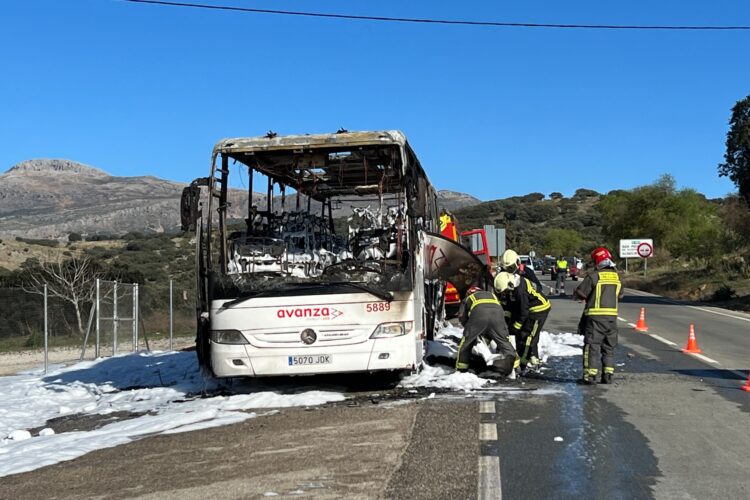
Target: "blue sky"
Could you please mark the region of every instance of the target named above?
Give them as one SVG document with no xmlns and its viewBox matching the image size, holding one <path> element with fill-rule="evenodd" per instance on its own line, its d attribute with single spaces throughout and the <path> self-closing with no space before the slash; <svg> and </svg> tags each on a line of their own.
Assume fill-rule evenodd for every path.
<svg viewBox="0 0 750 500">
<path fill-rule="evenodd" d="M 717 177 L 716 166 L 722 159 L 731 106 L 750 93 L 749 32 L 663 32 L 490 28 L 401 24 L 232 13 L 131 4 L 112 0 L 8 0 L 3 2 L 0 32 L 0 171 L 26 159 L 44 157 L 68 158 L 96 166 L 116 175 L 150 175 L 185 182 L 207 174 L 212 146 L 220 138 L 260 135 L 271 129 L 281 134 L 396 128 L 405 132 L 436 187 L 466 192 L 485 200 L 534 192 L 572 194 L 579 186 L 605 191 L 650 183 L 663 173 L 673 173 L 680 187 L 693 187 L 713 198 L 735 190 L 730 181 Z M 750 25 L 750 1 L 511 2 L 505 1 L 297 1 L 202 0 L 206 3 L 355 14 L 480 20 L 569 23 Z"/>
</svg>

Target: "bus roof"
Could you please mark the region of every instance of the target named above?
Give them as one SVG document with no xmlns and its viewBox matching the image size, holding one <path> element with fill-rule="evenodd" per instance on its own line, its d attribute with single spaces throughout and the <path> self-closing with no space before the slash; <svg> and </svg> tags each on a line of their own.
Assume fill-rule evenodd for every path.
<svg viewBox="0 0 750 500">
<path fill-rule="evenodd" d="M 403 133 L 396 130 L 389 131 L 343 131 L 325 134 L 312 134 L 279 136 L 270 132 L 266 136 L 241 138 L 230 138 L 219 141 L 214 148 L 214 154 L 225 153 L 229 154 L 236 153 L 248 153 L 260 151 L 287 150 L 291 148 L 310 149 L 337 147 L 353 147 L 366 145 L 387 144 L 406 146 L 407 142 Z"/>
</svg>

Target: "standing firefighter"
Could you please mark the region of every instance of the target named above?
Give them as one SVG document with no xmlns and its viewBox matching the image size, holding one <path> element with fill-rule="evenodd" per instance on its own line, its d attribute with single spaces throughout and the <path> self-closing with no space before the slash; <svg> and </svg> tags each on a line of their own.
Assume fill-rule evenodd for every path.
<svg viewBox="0 0 750 500">
<path fill-rule="evenodd" d="M 461 303 L 459 314 L 459 320 L 464 328 L 463 336 L 459 345 L 456 366 L 456 371 L 464 371 L 468 370 L 473 347 L 480 336 L 496 343 L 498 352 L 502 356 L 493 362 L 493 369 L 505 376 L 509 375 L 518 364 L 518 359 L 515 351 L 508 339 L 508 330 L 505 322 L 503 309 L 494 293 L 482 290 L 478 287 L 473 286 L 468 289 L 466 298 Z"/>
<path fill-rule="evenodd" d="M 544 295 L 536 290 L 530 280 L 507 272 L 499 272 L 495 279 L 494 285 L 496 290 L 500 295 L 502 303 L 510 313 L 510 332 L 516 336 L 516 343 L 521 354 L 520 365 L 522 371 L 528 366 L 534 369 L 538 368 L 540 364 L 538 349 L 539 334 L 551 309 L 551 305 Z"/>
<path fill-rule="evenodd" d="M 556 285 L 557 293 L 563 295 L 565 294 L 565 282 L 568 271 L 568 262 L 563 256 L 559 256 L 556 263 Z"/>
<path fill-rule="evenodd" d="M 601 383 L 611 384 L 615 366 L 614 351 L 617 345 L 618 328 L 617 327 L 618 303 L 623 294 L 621 283 L 610 253 L 605 247 L 598 247 L 591 255 L 595 268 L 576 289 L 574 294 L 585 302 L 585 309 L 579 325 L 579 331 L 584 337 L 583 368 L 582 382 L 586 384 L 596 384 L 598 375 L 603 367 Z"/>
</svg>

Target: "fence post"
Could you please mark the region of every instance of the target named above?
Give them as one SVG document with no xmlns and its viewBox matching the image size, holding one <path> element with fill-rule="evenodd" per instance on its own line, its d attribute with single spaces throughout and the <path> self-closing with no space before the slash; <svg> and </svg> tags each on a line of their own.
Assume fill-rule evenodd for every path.
<svg viewBox="0 0 750 500">
<path fill-rule="evenodd" d="M 139 309 L 140 311 L 139 304 L 139 284 L 135 283 L 135 301 L 136 307 L 135 305 L 134 325 L 136 344 L 137 346 L 139 339 Z"/>
<path fill-rule="evenodd" d="M 95 357 L 97 360 L 100 356 L 100 280 L 101 279 L 97 278 L 96 283 L 96 334 Z"/>
<path fill-rule="evenodd" d="M 116 356 L 117 352 L 117 338 L 118 324 L 117 301 L 117 281 L 114 281 L 113 290 L 113 356 Z"/>
<path fill-rule="evenodd" d="M 173 281 L 174 280 L 170 279 L 169 294 L 169 351 L 173 350 Z"/>
<path fill-rule="evenodd" d="M 136 312 L 137 308 L 136 303 L 136 285 L 134 282 L 131 286 L 132 308 L 132 319 L 133 323 L 132 328 L 132 349 L 134 353 L 137 352 L 137 336 L 136 332 L 137 324 Z"/>
<path fill-rule="evenodd" d="M 46 283 L 44 286 L 44 373 L 46 374 L 48 370 L 48 286 Z"/>
</svg>

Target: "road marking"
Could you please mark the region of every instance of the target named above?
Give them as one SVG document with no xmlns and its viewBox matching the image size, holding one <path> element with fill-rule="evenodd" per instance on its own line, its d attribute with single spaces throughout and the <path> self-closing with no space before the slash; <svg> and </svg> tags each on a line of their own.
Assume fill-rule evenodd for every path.
<svg viewBox="0 0 750 500">
<path fill-rule="evenodd" d="M 499 457 L 493 456 L 479 456 L 479 474 L 478 497 L 481 500 L 499 500 L 502 498 L 500 472 Z"/>
<path fill-rule="evenodd" d="M 717 315 L 724 316 L 743 321 L 750 322 L 750 318 L 726 313 L 699 306 L 693 306 L 658 295 L 631 289 L 627 291 L 637 296 L 645 296 L 658 298 L 660 300 L 665 303 L 673 305 L 681 305 L 693 309 Z"/>
<path fill-rule="evenodd" d="M 627 322 L 627 320 L 623 318 L 618 316 L 618 320 L 625 322 Z"/>
<path fill-rule="evenodd" d="M 480 402 L 480 413 L 495 413 L 496 411 L 495 406 L 495 402 L 493 401 L 482 401 L 484 402 Z"/>
<path fill-rule="evenodd" d="M 656 334 L 649 334 L 651 337 L 659 341 L 671 346 L 676 346 L 677 344 Z"/>
<path fill-rule="evenodd" d="M 628 327 L 629 326 L 633 328 L 636 328 L 636 324 L 632 323 L 628 323 Z"/>
<path fill-rule="evenodd" d="M 701 354 L 695 353 L 688 353 L 695 357 L 696 357 L 710 363 L 717 364 L 719 364 L 719 362 L 713 359 Z"/>
<path fill-rule="evenodd" d="M 497 427 L 495 423 L 480 423 L 479 437 L 480 441 L 497 441 Z"/>
</svg>

